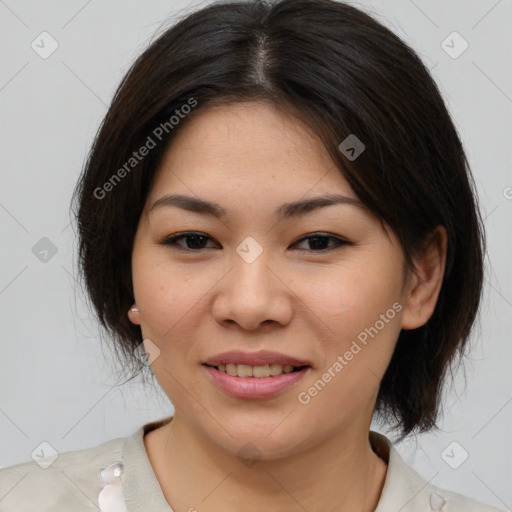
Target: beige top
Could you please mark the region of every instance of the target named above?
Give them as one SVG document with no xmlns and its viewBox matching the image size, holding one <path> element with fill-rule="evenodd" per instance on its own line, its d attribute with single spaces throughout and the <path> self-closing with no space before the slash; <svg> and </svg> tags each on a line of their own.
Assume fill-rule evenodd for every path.
<svg viewBox="0 0 512 512">
<path fill-rule="evenodd" d="M 45 470 L 36 462 L 23 463 L 0 470 L 0 512 L 67 512 L 98 511 L 98 496 L 105 483 L 100 479 L 99 471 L 117 461 L 123 460 L 122 488 L 128 512 L 173 512 L 165 499 L 146 453 L 143 438 L 144 434 L 170 421 L 172 417 L 143 425 L 128 438 L 118 438 L 88 449 L 63 453 Z M 386 479 L 376 512 L 430 512 L 440 510 L 444 512 L 503 512 L 498 509 L 454 493 L 440 489 L 428 483 L 417 473 L 405 463 L 387 438 L 371 430 L 370 437 L 374 449 L 388 464 Z"/>
</svg>

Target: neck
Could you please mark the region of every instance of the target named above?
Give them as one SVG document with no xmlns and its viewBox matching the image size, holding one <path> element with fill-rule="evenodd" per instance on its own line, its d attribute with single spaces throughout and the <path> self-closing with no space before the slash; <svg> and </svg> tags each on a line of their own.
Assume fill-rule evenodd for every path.
<svg viewBox="0 0 512 512">
<path fill-rule="evenodd" d="M 229 453 L 191 427 L 180 414 L 175 414 L 171 422 L 147 434 L 144 439 L 147 453 L 166 500 L 175 511 L 190 510 L 235 512 L 242 508 L 249 511 L 272 510 L 277 512 L 295 510 L 314 512 L 371 512 L 377 507 L 386 474 L 386 463 L 373 452 L 368 437 L 368 428 L 362 429 L 355 425 L 324 442 L 289 457 L 272 460 L 243 461 L 234 454 Z"/>
</svg>

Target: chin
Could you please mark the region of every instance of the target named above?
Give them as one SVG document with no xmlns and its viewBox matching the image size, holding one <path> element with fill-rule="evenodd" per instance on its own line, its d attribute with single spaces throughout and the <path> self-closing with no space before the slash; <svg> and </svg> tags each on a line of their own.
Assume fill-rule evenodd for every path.
<svg viewBox="0 0 512 512">
<path fill-rule="evenodd" d="M 274 440 L 270 440 L 269 438 L 253 436 L 239 436 L 235 439 L 230 439 L 229 445 L 222 445 L 222 447 L 233 456 L 239 458 L 242 463 L 249 467 L 257 462 L 277 460 L 286 458 L 295 454 L 301 451 L 301 446 L 292 439 L 279 437 Z"/>
<path fill-rule="evenodd" d="M 309 448 L 315 444 L 317 438 L 314 434 L 308 435 L 302 426 L 299 430 L 295 425 L 286 425 L 287 421 L 281 422 L 287 415 L 282 415 L 278 421 L 267 422 L 261 421 L 259 426 L 251 421 L 243 422 L 239 420 L 234 424 L 224 424 L 227 431 L 233 434 L 232 438 L 225 430 L 208 433 L 210 438 L 225 451 L 238 458 L 245 464 L 249 466 L 258 460 L 263 461 L 277 460 L 291 456 Z"/>
</svg>

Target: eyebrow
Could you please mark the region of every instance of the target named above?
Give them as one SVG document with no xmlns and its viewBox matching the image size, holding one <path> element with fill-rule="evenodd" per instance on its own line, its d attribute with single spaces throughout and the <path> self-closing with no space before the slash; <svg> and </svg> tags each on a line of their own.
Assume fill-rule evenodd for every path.
<svg viewBox="0 0 512 512">
<path fill-rule="evenodd" d="M 304 215 L 318 209 L 334 205 L 346 205 L 364 208 L 363 203 L 357 199 L 337 194 L 328 194 L 325 195 L 293 202 L 285 203 L 278 208 L 275 213 L 281 219 L 287 219 Z M 164 207 L 177 207 L 187 211 L 215 217 L 220 219 L 228 216 L 229 212 L 217 203 L 195 197 L 178 194 L 165 195 L 154 202 L 149 209 L 150 212 L 157 208 Z"/>
</svg>

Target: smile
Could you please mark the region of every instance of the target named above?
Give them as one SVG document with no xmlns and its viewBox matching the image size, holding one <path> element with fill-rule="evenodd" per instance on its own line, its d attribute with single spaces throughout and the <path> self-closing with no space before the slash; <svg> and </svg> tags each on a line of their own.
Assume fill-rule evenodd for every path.
<svg viewBox="0 0 512 512">
<path fill-rule="evenodd" d="M 212 366 L 221 372 L 226 373 L 231 376 L 237 376 L 243 378 L 248 378 L 252 377 L 257 378 L 262 378 L 278 376 L 284 373 L 285 374 L 291 373 L 307 367 L 307 365 L 295 367 L 291 365 L 284 365 L 277 363 L 272 364 L 260 365 L 255 366 L 244 364 L 220 364 L 217 366 Z"/>
<path fill-rule="evenodd" d="M 254 366 L 230 363 L 230 364 L 219 364 L 218 366 L 202 365 L 209 375 L 213 384 L 226 394 L 239 399 L 261 399 L 275 397 L 298 382 L 311 370 L 310 366 L 294 367 L 290 365 L 271 364 Z"/>
</svg>

